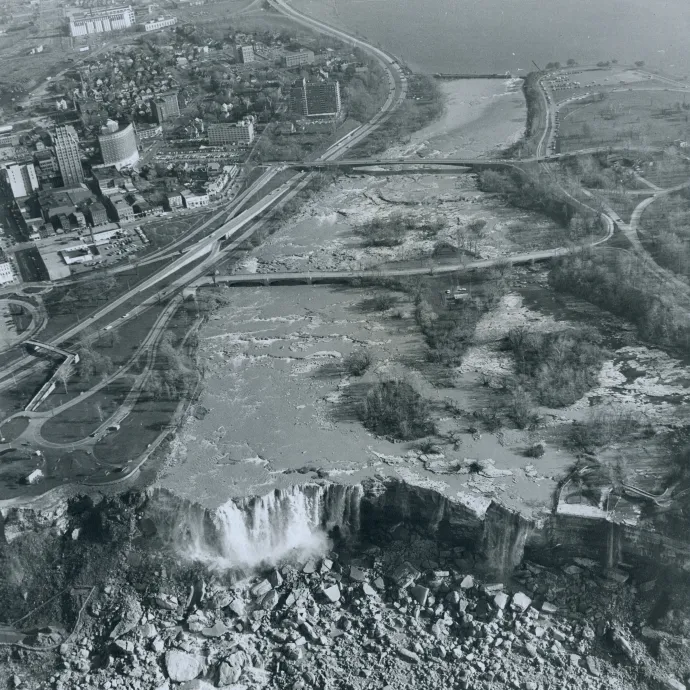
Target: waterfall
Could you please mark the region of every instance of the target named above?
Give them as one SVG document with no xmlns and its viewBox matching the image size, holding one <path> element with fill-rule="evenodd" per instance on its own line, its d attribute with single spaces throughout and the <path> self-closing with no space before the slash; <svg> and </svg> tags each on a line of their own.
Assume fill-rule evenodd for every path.
<svg viewBox="0 0 690 690">
<path fill-rule="evenodd" d="M 264 496 L 229 501 L 213 511 L 187 506 L 176 511 L 175 527 L 169 534 L 177 552 L 187 558 L 219 568 L 253 568 L 261 565 L 274 564 L 287 559 L 302 561 L 311 556 L 325 553 L 329 549 L 328 531 L 338 526 L 341 534 L 359 535 L 359 510 L 362 494 L 362 486 L 303 484 L 275 490 Z"/>
</svg>

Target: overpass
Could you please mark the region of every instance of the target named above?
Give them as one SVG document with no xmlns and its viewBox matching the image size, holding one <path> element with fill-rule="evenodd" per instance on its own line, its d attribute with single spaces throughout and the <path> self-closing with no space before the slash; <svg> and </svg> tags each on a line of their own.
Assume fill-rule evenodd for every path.
<svg viewBox="0 0 690 690">
<path fill-rule="evenodd" d="M 280 165 L 302 170 L 316 169 L 379 167 L 467 167 L 472 168 L 515 167 L 523 164 L 551 162 L 556 162 L 588 155 L 603 154 L 627 154 L 656 153 L 664 151 L 658 147 L 595 147 L 586 149 L 549 155 L 518 158 L 481 159 L 473 158 L 400 158 L 394 159 L 372 158 L 302 161 L 280 161 Z"/>
</svg>

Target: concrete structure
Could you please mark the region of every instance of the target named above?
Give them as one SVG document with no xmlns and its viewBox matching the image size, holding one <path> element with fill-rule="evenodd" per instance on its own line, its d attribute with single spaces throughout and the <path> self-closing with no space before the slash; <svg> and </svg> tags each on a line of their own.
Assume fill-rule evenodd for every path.
<svg viewBox="0 0 690 690">
<path fill-rule="evenodd" d="M 162 128 L 160 124 L 156 125 L 145 126 L 139 126 L 136 131 L 140 141 L 154 138 L 162 135 Z"/>
<path fill-rule="evenodd" d="M 245 64 L 250 63 L 255 61 L 255 56 L 253 46 L 249 45 L 243 46 L 239 45 L 235 47 L 235 55 L 237 62 Z"/>
<path fill-rule="evenodd" d="M 209 205 L 209 198 L 208 194 L 200 194 L 192 192 L 187 189 L 181 190 L 180 194 L 184 202 L 185 207 L 190 209 Z"/>
<path fill-rule="evenodd" d="M 133 220 L 135 214 L 133 209 L 125 200 L 122 196 L 113 196 L 110 200 L 116 216 L 119 221 L 126 221 Z"/>
<path fill-rule="evenodd" d="M 47 176 L 53 176 L 59 172 L 58 162 L 52 149 L 44 149 L 36 152 L 34 155 L 34 160 L 38 167 L 41 174 Z"/>
<path fill-rule="evenodd" d="M 338 81 L 308 82 L 305 78 L 295 83 L 290 93 L 290 109 L 306 117 L 336 117 L 340 114 L 341 106 L 340 86 Z"/>
<path fill-rule="evenodd" d="M 170 17 L 166 18 L 160 17 L 155 20 L 152 20 L 144 23 L 144 28 L 145 32 L 157 31 L 169 27 L 177 25 L 177 17 Z"/>
<path fill-rule="evenodd" d="M 70 35 L 75 37 L 127 29 L 135 25 L 135 13 L 131 6 L 113 8 L 99 7 L 73 12 L 69 17 L 69 25 Z"/>
<path fill-rule="evenodd" d="M 298 67 L 305 64 L 312 64 L 315 58 L 314 51 L 303 49 L 297 52 L 288 52 L 283 57 L 283 63 L 286 68 L 291 68 Z"/>
<path fill-rule="evenodd" d="M 9 147 L 14 147 L 19 145 L 19 134 L 7 133 L 0 134 L 0 148 Z"/>
<path fill-rule="evenodd" d="M 153 105 L 153 113 L 156 120 L 159 124 L 177 118 L 180 114 L 178 96 L 177 92 L 169 92 L 161 95 L 154 100 Z"/>
<path fill-rule="evenodd" d="M 25 197 L 30 195 L 39 188 L 39 184 L 33 164 L 27 164 L 23 165 L 11 165 L 6 169 L 7 179 L 15 199 Z"/>
<path fill-rule="evenodd" d="M 248 146 L 254 141 L 254 127 L 253 123 L 249 118 L 236 123 L 224 123 L 210 124 L 208 127 L 209 144 L 215 146 L 235 145 Z"/>
<path fill-rule="evenodd" d="M 84 175 L 81 163 L 78 141 L 79 143 L 79 138 L 74 128 L 70 124 L 65 126 L 57 127 L 55 133 L 55 151 L 59 169 L 63 179 L 63 184 L 67 186 L 76 185 L 84 181 Z"/>
<path fill-rule="evenodd" d="M 0 257 L 0 285 L 10 284 L 16 282 L 17 279 L 15 275 L 13 267 L 10 261 L 4 257 Z"/>
<path fill-rule="evenodd" d="M 171 210 L 183 207 L 183 200 L 180 192 L 171 192 L 166 195 L 167 206 Z"/>
<path fill-rule="evenodd" d="M 139 155 L 134 128 L 131 123 L 121 129 L 115 129 L 118 124 L 109 119 L 108 125 L 101 130 L 102 134 L 98 137 L 104 164 L 114 166 L 117 170 L 134 165 L 139 159 Z"/>
<path fill-rule="evenodd" d="M 106 210 L 102 203 L 96 202 L 89 207 L 89 211 L 91 222 L 93 226 L 97 226 L 102 225 L 108 223 L 108 218 Z"/>
</svg>

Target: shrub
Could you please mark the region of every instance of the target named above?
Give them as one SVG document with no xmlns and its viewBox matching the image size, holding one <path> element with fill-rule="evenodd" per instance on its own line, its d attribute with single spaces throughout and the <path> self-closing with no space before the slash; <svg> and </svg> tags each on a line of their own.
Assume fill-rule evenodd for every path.
<svg viewBox="0 0 690 690">
<path fill-rule="evenodd" d="M 365 349 L 359 349 L 349 354 L 344 361 L 345 368 L 349 375 L 354 376 L 362 376 L 370 366 L 372 362 L 372 357 L 370 352 Z"/>
<path fill-rule="evenodd" d="M 520 429 L 525 429 L 530 428 L 536 425 L 538 421 L 538 416 L 534 410 L 532 400 L 528 393 L 522 388 L 517 388 L 512 392 L 510 402 L 507 409 L 507 415 L 515 424 Z"/>
<path fill-rule="evenodd" d="M 393 379 L 379 382 L 371 386 L 361 404 L 360 411 L 361 419 L 366 428 L 380 435 L 386 435 L 403 440 L 413 440 L 432 434 L 435 430 L 432 420 L 431 422 L 428 402 L 417 393 L 408 381 Z"/>
<path fill-rule="evenodd" d="M 510 330 L 507 339 L 508 347 L 514 355 L 518 386 L 534 391 L 537 401 L 545 406 L 560 407 L 573 403 L 597 383 L 600 369 L 607 352 L 599 345 L 598 335 L 591 331 L 566 331 L 555 333 L 540 333 L 520 328 Z"/>
<path fill-rule="evenodd" d="M 386 311 L 394 306 L 397 302 L 396 297 L 390 294 L 386 293 L 380 293 L 371 299 L 370 303 L 373 310 L 378 311 Z"/>
<path fill-rule="evenodd" d="M 589 452 L 593 452 L 632 435 L 641 428 L 638 417 L 633 412 L 613 409 L 605 409 L 591 414 L 587 420 L 580 422 L 574 422 L 570 430 L 568 441 L 573 448 Z"/>
</svg>

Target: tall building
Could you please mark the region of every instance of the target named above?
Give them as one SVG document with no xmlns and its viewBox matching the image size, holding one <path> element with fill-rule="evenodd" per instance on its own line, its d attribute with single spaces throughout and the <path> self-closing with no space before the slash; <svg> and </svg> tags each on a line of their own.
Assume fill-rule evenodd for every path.
<svg viewBox="0 0 690 690">
<path fill-rule="evenodd" d="M 340 114 L 341 104 L 339 81 L 329 81 L 309 83 L 305 78 L 295 83 L 290 95 L 290 109 L 306 117 L 335 117 Z"/>
<path fill-rule="evenodd" d="M 254 141 L 254 128 L 253 123 L 249 118 L 240 122 L 234 123 L 225 123 L 209 124 L 208 129 L 209 144 L 216 146 L 235 145 L 248 146 Z"/>
<path fill-rule="evenodd" d="M 254 50 L 252 45 L 240 46 L 242 45 L 237 45 L 235 49 L 235 56 L 237 61 L 244 64 L 254 62 L 255 58 Z"/>
<path fill-rule="evenodd" d="M 28 196 L 39 187 L 35 169 L 32 163 L 23 165 L 12 165 L 7 168 L 7 179 L 15 199 Z"/>
<path fill-rule="evenodd" d="M 134 165 L 139 160 L 139 155 L 134 128 L 131 123 L 120 130 L 118 123 L 110 119 L 107 125 L 102 128 L 100 137 L 98 137 L 103 159 L 104 165 L 113 165 L 117 170 Z"/>
<path fill-rule="evenodd" d="M 69 17 L 69 23 L 70 35 L 74 37 L 126 29 L 135 25 L 135 13 L 131 6 L 113 8 L 97 7 L 73 12 Z"/>
<path fill-rule="evenodd" d="M 72 186 L 84 181 L 84 176 L 80 156 L 78 142 L 78 136 L 74 128 L 70 125 L 56 127 L 55 138 L 55 151 L 64 186 Z"/>
<path fill-rule="evenodd" d="M 178 95 L 175 91 L 170 93 L 165 93 L 156 98 L 153 104 L 154 116 L 157 122 L 160 123 L 174 119 L 180 115 Z"/>
</svg>

